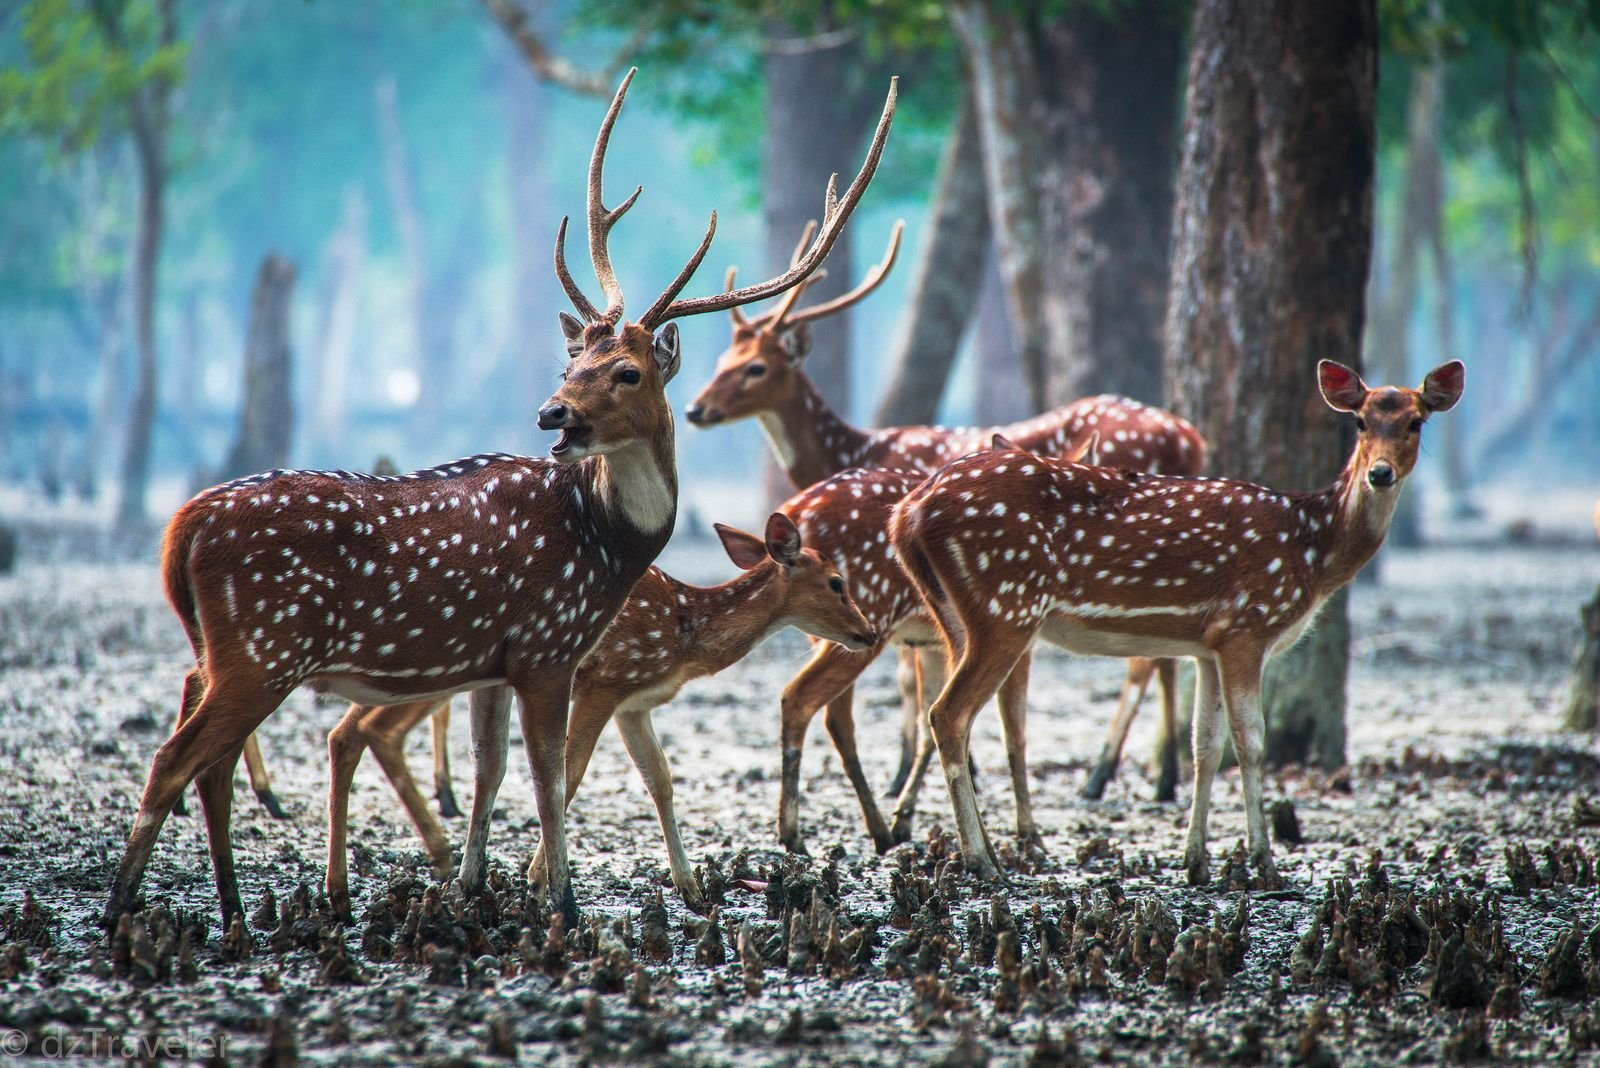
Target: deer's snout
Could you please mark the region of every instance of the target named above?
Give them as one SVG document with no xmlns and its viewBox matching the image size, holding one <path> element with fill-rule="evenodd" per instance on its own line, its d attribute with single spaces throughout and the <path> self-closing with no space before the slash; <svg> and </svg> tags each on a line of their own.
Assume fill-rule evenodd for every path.
<svg viewBox="0 0 1600 1068">
<path fill-rule="evenodd" d="M 1389 462 L 1380 460 L 1370 466 L 1367 473 L 1367 479 L 1374 488 L 1386 488 L 1394 485 L 1397 480 L 1395 470 Z"/>
<path fill-rule="evenodd" d="M 686 409 L 685 414 L 690 423 L 697 426 L 708 426 L 720 422 L 724 416 L 719 409 L 706 407 L 698 403 L 692 403 Z"/>
<path fill-rule="evenodd" d="M 545 430 L 559 429 L 567 425 L 571 417 L 571 412 L 565 404 L 557 402 L 551 402 L 539 410 L 537 423 L 540 429 Z"/>
</svg>

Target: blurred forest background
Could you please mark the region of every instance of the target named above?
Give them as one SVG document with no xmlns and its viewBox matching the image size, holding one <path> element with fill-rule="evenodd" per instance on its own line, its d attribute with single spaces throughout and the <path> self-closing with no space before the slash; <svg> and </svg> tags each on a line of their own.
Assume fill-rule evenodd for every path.
<svg viewBox="0 0 1600 1068">
<path fill-rule="evenodd" d="M 734 263 L 750 278 L 789 252 L 829 170 L 853 173 L 890 73 L 901 74 L 901 107 L 883 170 L 819 291 L 847 289 L 878 256 L 895 218 L 909 222 L 900 265 L 877 296 L 820 328 L 808 368 L 832 403 L 856 422 L 1000 422 L 1101 389 L 1167 402 L 1163 331 L 1194 6 L 1165 0 L 1064 0 L 1042 4 L 833 0 L 761 5 L 710 0 L 203 0 L 19 0 L 0 8 L 0 483 L 131 523 L 157 520 L 201 484 L 275 464 L 366 469 L 382 453 L 409 469 L 477 451 L 544 451 L 532 414 L 554 386 L 563 354 L 554 314 L 566 306 L 549 264 L 558 219 L 582 212 L 585 163 L 599 116 L 623 66 L 642 68 L 610 157 L 612 194 L 642 181 L 646 195 L 615 237 L 619 270 L 635 303 L 654 294 L 693 248 L 708 210 L 720 210 L 717 241 L 692 291 L 710 291 Z M 1376 215 L 1366 315 L 1368 380 L 1412 382 L 1445 358 L 1467 360 L 1470 384 L 1462 410 L 1428 446 L 1421 480 L 1440 515 L 1471 516 L 1480 485 L 1595 486 L 1600 475 L 1600 64 L 1595 6 L 1528 0 L 1385 0 L 1377 6 Z M 767 450 L 755 424 L 678 435 L 685 490 L 758 478 Z M 726 322 L 691 320 L 673 400 L 680 412 L 729 340 Z"/>
</svg>

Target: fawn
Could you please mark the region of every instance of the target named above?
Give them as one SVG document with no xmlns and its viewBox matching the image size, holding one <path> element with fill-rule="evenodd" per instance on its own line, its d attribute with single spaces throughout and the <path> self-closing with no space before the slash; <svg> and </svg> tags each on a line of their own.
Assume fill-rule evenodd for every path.
<svg viewBox="0 0 1600 1068">
<path fill-rule="evenodd" d="M 1185 856 L 1190 883 L 1209 881 L 1206 826 L 1212 783 L 1220 761 L 1219 718 L 1225 706 L 1245 794 L 1249 855 L 1269 884 L 1277 879 L 1261 805 L 1262 711 L 1259 703 L 1262 665 L 1269 656 L 1293 644 L 1328 597 L 1350 581 L 1381 545 L 1404 479 L 1416 464 L 1422 426 L 1430 415 L 1454 407 L 1463 389 L 1464 367 L 1456 360 L 1430 371 L 1420 389 L 1368 388 L 1354 371 L 1328 360 L 1318 367 L 1321 395 L 1332 408 L 1356 416 L 1357 446 L 1333 485 L 1317 493 L 1286 494 L 1240 481 L 1155 476 L 1054 461 L 1011 450 L 980 454 L 951 463 L 908 495 L 893 513 L 889 539 L 942 631 L 954 667 L 929 716 L 952 799 L 965 862 L 974 873 L 998 878 L 998 865 L 983 827 L 969 776 L 967 748 L 972 719 L 1038 637 L 1077 653 L 1195 658 L 1198 669 L 1193 735 L 1194 786 Z"/>
</svg>

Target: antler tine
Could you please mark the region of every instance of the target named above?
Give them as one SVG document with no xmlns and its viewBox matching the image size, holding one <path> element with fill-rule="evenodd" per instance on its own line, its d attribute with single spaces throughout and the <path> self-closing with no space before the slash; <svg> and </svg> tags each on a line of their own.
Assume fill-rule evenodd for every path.
<svg viewBox="0 0 1600 1068">
<path fill-rule="evenodd" d="M 792 267 L 800 261 L 815 235 L 818 225 L 817 219 L 808 220 L 801 237 L 791 254 L 788 266 Z"/>
<path fill-rule="evenodd" d="M 749 321 L 737 305 L 729 309 L 733 323 L 737 326 L 749 326 Z M 730 266 L 727 270 L 725 275 L 724 292 L 730 292 L 735 288 L 736 266 Z"/>
<path fill-rule="evenodd" d="M 634 204 L 642 192 L 641 185 L 616 209 L 606 209 L 602 199 L 602 181 L 604 162 L 610 136 L 630 84 L 638 68 L 630 68 L 616 92 L 599 131 L 589 166 L 587 199 L 589 250 L 595 273 L 608 302 L 602 318 L 613 324 L 620 321 L 624 306 L 623 292 L 616 278 L 609 254 L 608 239 L 611 228 Z"/>
<path fill-rule="evenodd" d="M 840 201 L 836 194 L 836 180 L 830 179 L 825 213 L 820 231 L 804 256 L 781 275 L 764 282 L 716 295 L 678 301 L 674 299 L 704 251 L 705 245 L 690 266 L 639 320 L 640 325 L 652 329 L 669 320 L 691 315 L 723 310 L 761 300 L 789 289 L 810 276 L 821 264 L 837 240 L 846 222 L 868 187 L 878 167 L 895 110 L 898 78 L 893 78 L 882 114 L 861 170 Z"/>
<path fill-rule="evenodd" d="M 600 319 L 600 313 L 579 288 L 572 277 L 565 260 L 564 251 L 564 244 L 570 217 L 564 216 L 559 227 L 555 248 L 555 268 L 558 278 L 575 308 L 586 323 L 591 323 Z"/>
<path fill-rule="evenodd" d="M 865 277 L 855 289 L 824 302 L 798 311 L 787 320 L 790 326 L 811 321 L 837 313 L 859 302 L 876 289 L 887 276 L 895 263 L 904 227 L 904 220 L 898 220 L 893 228 L 884 257 Z"/>
</svg>

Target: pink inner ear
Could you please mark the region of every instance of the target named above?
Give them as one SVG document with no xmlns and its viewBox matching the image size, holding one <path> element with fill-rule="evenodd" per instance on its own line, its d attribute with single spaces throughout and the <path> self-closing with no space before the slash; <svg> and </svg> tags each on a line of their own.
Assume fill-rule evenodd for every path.
<svg viewBox="0 0 1600 1068">
<path fill-rule="evenodd" d="M 717 532 L 726 552 L 734 564 L 744 570 L 749 570 L 761 562 L 767 555 L 766 546 L 752 535 L 736 529 L 717 525 Z"/>
<path fill-rule="evenodd" d="M 1367 391 L 1358 375 L 1350 368 L 1332 361 L 1324 361 L 1319 366 L 1319 384 L 1325 399 L 1337 407 L 1342 407 L 1352 410 L 1359 408 Z"/>
</svg>

